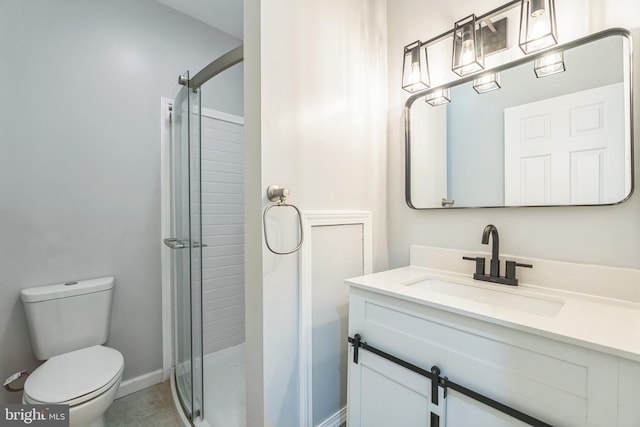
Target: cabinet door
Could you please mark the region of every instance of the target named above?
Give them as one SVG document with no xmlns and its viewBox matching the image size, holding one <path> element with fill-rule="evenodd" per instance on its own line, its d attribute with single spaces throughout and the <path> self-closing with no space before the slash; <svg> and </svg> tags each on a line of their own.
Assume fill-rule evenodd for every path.
<svg viewBox="0 0 640 427">
<path fill-rule="evenodd" d="M 438 418 L 440 427 L 446 425 L 444 418 L 444 401 L 440 390 L 440 406 L 431 404 L 431 380 L 364 350 L 359 350 L 359 364 L 353 363 L 353 348 L 350 348 L 348 422 L 349 427 L 430 427 L 432 414 Z"/>
<path fill-rule="evenodd" d="M 468 397 L 452 390 L 448 390 L 446 400 L 447 414 L 447 427 L 514 427 L 527 426 L 529 425 Z"/>
<path fill-rule="evenodd" d="M 442 391 L 439 387 L 439 405 L 432 405 L 431 400 L 431 380 L 365 350 L 359 350 L 359 364 L 353 364 L 353 350 L 351 347 L 349 366 L 349 388 L 348 427 L 432 427 L 431 418 L 433 413 L 439 420 L 432 426 L 473 427 L 515 427 L 528 425 L 494 409 L 449 389 L 446 400 Z"/>
</svg>

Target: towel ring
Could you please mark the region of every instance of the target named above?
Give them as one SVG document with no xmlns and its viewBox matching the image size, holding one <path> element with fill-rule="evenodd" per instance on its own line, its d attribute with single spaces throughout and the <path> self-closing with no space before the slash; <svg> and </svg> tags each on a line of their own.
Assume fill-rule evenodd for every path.
<svg viewBox="0 0 640 427">
<path fill-rule="evenodd" d="M 288 189 L 279 187 L 275 185 L 270 185 L 267 190 L 267 196 L 271 201 L 276 202 L 266 207 L 263 213 L 263 227 L 266 246 L 273 253 L 279 255 L 286 255 L 291 254 L 299 250 L 303 243 L 303 229 L 301 211 L 294 205 L 286 203 L 286 199 L 289 193 Z M 273 249 L 270 244 L 268 238 L 266 217 L 269 211 L 275 207 L 290 207 L 294 209 L 298 216 L 298 220 L 300 240 L 297 245 L 293 249 L 286 251 L 278 251 Z"/>
</svg>

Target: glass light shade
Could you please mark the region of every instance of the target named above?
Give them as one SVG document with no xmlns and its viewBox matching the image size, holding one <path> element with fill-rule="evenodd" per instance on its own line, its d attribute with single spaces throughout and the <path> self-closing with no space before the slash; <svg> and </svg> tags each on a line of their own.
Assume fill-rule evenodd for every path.
<svg viewBox="0 0 640 427">
<path fill-rule="evenodd" d="M 522 0 L 521 5 L 521 14 L 519 44 L 525 54 L 529 54 L 546 48 L 554 45 L 558 43 L 554 0 Z"/>
<path fill-rule="evenodd" d="M 429 72 L 427 58 L 427 46 L 422 44 L 419 40 L 409 45 L 405 46 L 404 51 L 403 73 L 402 88 L 411 93 L 426 89 L 430 86 Z"/>
<path fill-rule="evenodd" d="M 450 88 L 444 89 L 439 89 L 427 94 L 425 100 L 428 104 L 432 106 L 436 106 L 444 104 L 450 102 Z"/>
<path fill-rule="evenodd" d="M 500 81 L 500 77 L 499 73 L 494 73 L 492 72 L 481 75 L 479 78 L 474 79 L 473 83 L 473 87 L 476 92 L 480 94 L 492 91 L 501 88 Z"/>
<path fill-rule="evenodd" d="M 534 61 L 534 72 L 538 78 L 544 77 L 566 71 L 563 52 L 555 52 L 543 56 L 539 58 Z"/>
<path fill-rule="evenodd" d="M 455 23 L 453 37 L 452 71 L 461 76 L 466 75 L 484 69 L 484 62 L 482 32 L 477 26 L 476 21 L 476 16 L 473 14 Z"/>
</svg>

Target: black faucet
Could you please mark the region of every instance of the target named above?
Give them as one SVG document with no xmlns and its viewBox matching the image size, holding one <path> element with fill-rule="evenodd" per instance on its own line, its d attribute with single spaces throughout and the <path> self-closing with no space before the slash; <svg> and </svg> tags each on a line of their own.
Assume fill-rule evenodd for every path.
<svg viewBox="0 0 640 427">
<path fill-rule="evenodd" d="M 489 237 L 492 236 L 492 256 L 490 264 L 490 275 L 485 275 L 485 258 L 481 257 L 474 258 L 472 257 L 462 257 L 466 260 L 475 261 L 476 265 L 476 270 L 473 276 L 474 279 L 479 280 L 515 286 L 519 283 L 516 277 L 516 267 L 532 268 L 532 264 L 524 264 L 513 261 L 506 261 L 506 270 L 504 278 L 500 276 L 499 243 L 499 237 L 497 228 L 493 224 L 489 224 L 484 228 L 482 238 L 482 244 L 489 244 Z"/>
<path fill-rule="evenodd" d="M 482 237 L 482 244 L 488 244 L 490 235 L 492 236 L 492 256 L 490 264 L 490 276 L 495 277 L 500 277 L 499 243 L 499 236 L 497 228 L 492 224 L 488 224 L 484 229 Z"/>
</svg>

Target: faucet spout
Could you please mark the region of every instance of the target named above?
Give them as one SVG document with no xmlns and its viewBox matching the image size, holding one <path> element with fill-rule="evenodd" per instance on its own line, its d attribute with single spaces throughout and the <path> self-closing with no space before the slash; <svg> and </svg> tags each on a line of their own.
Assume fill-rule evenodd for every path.
<svg viewBox="0 0 640 427">
<path fill-rule="evenodd" d="M 499 245 L 499 237 L 497 228 L 492 224 L 488 224 L 484 229 L 482 237 L 482 244 L 489 244 L 489 237 L 492 236 L 492 256 L 490 266 L 490 276 L 495 277 L 500 277 Z"/>
<path fill-rule="evenodd" d="M 532 264 L 526 264 L 511 260 L 506 260 L 505 276 L 501 278 L 500 273 L 499 246 L 499 236 L 496 226 L 489 224 L 484 228 L 482 236 L 482 244 L 488 245 L 490 236 L 492 239 L 492 256 L 490 264 L 490 274 L 485 274 L 485 257 L 472 257 L 464 256 L 463 260 L 475 261 L 476 267 L 476 271 L 473 275 L 473 279 L 494 283 L 516 286 L 518 285 L 518 280 L 516 277 L 516 267 L 532 268 Z"/>
</svg>

